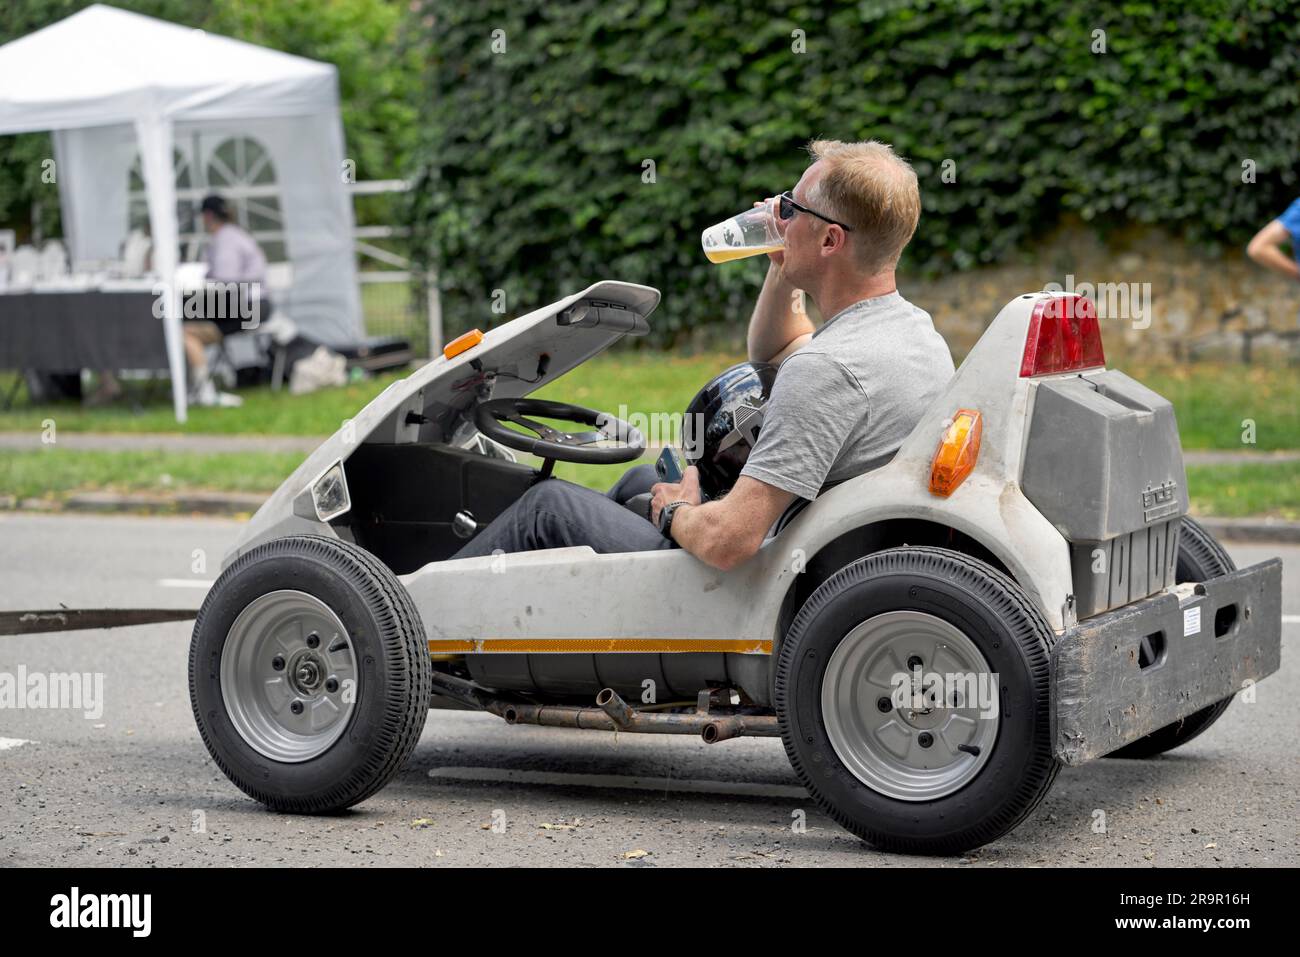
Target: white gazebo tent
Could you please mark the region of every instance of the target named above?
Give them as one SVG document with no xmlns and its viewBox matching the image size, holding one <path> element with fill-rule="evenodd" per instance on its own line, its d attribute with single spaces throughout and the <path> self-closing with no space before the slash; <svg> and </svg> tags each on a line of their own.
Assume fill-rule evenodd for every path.
<svg viewBox="0 0 1300 957">
<path fill-rule="evenodd" d="M 48 27 L 0 47 L 0 134 L 52 131 L 66 242 L 73 260 L 114 260 L 128 231 L 131 172 L 137 167 L 143 182 L 153 246 L 153 270 L 166 285 L 164 324 L 177 419 L 185 419 L 184 363 L 174 279 L 180 253 L 175 163 L 185 159 L 184 148 L 201 135 L 214 143 L 224 136 L 252 138 L 274 168 L 284 247 L 292 269 L 292 319 L 306 335 L 337 348 L 356 343 L 363 335 L 353 244 L 353 224 L 339 114 L 337 72 L 333 66 L 97 4 Z"/>
</svg>

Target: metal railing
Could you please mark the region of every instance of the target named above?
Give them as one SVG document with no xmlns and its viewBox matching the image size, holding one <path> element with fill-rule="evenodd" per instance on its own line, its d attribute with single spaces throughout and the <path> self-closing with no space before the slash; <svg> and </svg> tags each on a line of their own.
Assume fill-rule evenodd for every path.
<svg viewBox="0 0 1300 957">
<path fill-rule="evenodd" d="M 369 335 L 402 337 L 409 341 L 416 356 L 434 356 L 441 350 L 443 343 L 441 304 L 435 275 L 414 273 L 405 243 L 410 239 L 408 228 L 389 225 L 357 225 L 354 230 L 355 246 L 358 258 L 358 277 L 366 330 Z M 348 185 L 352 197 L 402 193 L 410 190 L 410 183 L 404 180 L 359 181 Z"/>
</svg>

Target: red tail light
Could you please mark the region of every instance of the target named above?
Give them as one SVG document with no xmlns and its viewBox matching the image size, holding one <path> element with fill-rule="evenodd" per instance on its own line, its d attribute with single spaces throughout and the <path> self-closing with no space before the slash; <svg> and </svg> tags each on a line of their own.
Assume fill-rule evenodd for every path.
<svg viewBox="0 0 1300 957">
<path fill-rule="evenodd" d="M 1040 300 L 1035 307 L 1030 322 L 1019 376 L 1030 377 L 1105 366 L 1105 361 L 1099 325 L 1094 304 L 1083 296 L 1067 295 Z"/>
</svg>

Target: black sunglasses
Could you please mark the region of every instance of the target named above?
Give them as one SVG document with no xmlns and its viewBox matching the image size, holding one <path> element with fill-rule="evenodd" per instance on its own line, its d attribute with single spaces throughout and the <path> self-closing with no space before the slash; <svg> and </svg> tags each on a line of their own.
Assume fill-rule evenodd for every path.
<svg viewBox="0 0 1300 957">
<path fill-rule="evenodd" d="M 798 212 L 803 212 L 812 215 L 825 221 L 839 226 L 847 232 L 852 232 L 854 228 L 800 204 L 793 198 L 791 190 L 780 194 L 779 217 L 783 220 L 789 220 Z"/>
</svg>

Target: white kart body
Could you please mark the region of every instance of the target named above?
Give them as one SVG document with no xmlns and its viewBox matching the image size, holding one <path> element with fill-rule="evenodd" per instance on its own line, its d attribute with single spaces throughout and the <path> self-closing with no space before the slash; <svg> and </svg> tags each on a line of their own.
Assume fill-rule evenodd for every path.
<svg viewBox="0 0 1300 957">
<path fill-rule="evenodd" d="M 583 547 L 430 563 L 400 577 L 418 604 L 433 651 L 453 653 L 544 651 L 721 652 L 767 656 L 778 638 L 780 611 L 793 582 L 822 547 L 849 530 L 891 519 L 921 519 L 968 534 L 995 555 L 1038 605 L 1050 627 L 1059 632 L 1074 624 L 1066 599 L 1072 588 L 1067 541 L 1021 493 L 1018 484 L 1028 410 L 1038 381 L 1017 376 L 1030 315 L 1041 294 L 1015 298 L 999 314 L 940 397 L 924 414 L 892 462 L 827 491 L 766 542 L 756 557 L 728 573 L 710 567 L 683 550 L 601 555 Z M 244 535 L 225 563 L 260 542 L 292 533 L 341 537 L 339 528 L 316 517 L 309 487 L 325 470 L 347 459 L 361 444 L 419 442 L 420 425 L 406 423 L 407 416 L 471 402 L 469 394 L 456 398 L 451 384 L 464 378 L 473 359 L 490 368 L 521 368 L 541 348 L 553 356 L 545 383 L 616 342 L 625 332 L 559 326 L 556 317 L 574 303 L 596 301 L 619 305 L 645 319 L 660 301 L 656 289 L 608 280 L 489 331 L 479 345 L 451 359 L 439 356 L 405 379 L 395 382 L 310 456 L 252 518 Z M 984 417 L 984 440 L 974 471 L 949 498 L 928 491 L 932 456 L 951 415 L 960 408 L 978 409 Z M 497 379 L 492 397 L 525 395 L 542 384 Z M 450 439 L 463 447 L 476 439 L 467 419 Z M 621 474 L 611 466 L 611 483 Z"/>
<path fill-rule="evenodd" d="M 889 462 L 789 509 L 753 558 L 724 573 L 677 549 L 602 555 L 584 546 L 455 560 L 463 541 L 546 477 L 477 430 L 473 411 L 481 400 L 523 397 L 628 335 L 644 334 L 660 293 L 649 287 L 606 281 L 502 325 L 391 385 L 307 458 L 251 519 L 197 620 L 189 673 L 196 720 L 210 751 L 240 788 L 272 807 L 315 811 L 352 805 L 383 785 L 412 751 L 430 707 L 469 707 L 521 724 L 701 735 L 708 744 L 742 735 L 780 736 L 803 783 L 852 832 L 886 849 L 950 853 L 993 840 L 1034 810 L 1062 764 L 1077 765 L 1133 745 L 1145 756 L 1169 750 L 1213 724 L 1237 691 L 1279 669 L 1282 565 L 1277 558 L 1240 570 L 1188 513 L 1186 478 L 1172 404 L 1103 362 L 1096 319 L 1044 292 L 1008 302 Z M 885 697 L 873 660 L 916 682 L 923 663 L 969 677 L 992 676 L 990 708 Z M 978 411 L 982 431 L 973 467 L 946 497 L 930 492 L 934 455 L 958 411 Z M 349 700 L 343 686 L 358 675 L 365 692 Z"/>
</svg>

